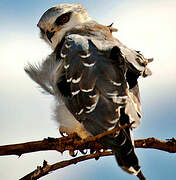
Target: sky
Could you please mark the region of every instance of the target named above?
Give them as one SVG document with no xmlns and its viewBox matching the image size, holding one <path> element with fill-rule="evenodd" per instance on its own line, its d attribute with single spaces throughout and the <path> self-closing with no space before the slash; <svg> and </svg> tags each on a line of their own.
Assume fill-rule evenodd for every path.
<svg viewBox="0 0 176 180">
<path fill-rule="evenodd" d="M 143 116 L 143 120 L 141 126 L 133 132 L 136 139 L 141 138 L 154 137 L 164 140 L 168 138 L 176 137 L 176 113 L 175 109 L 176 105 L 176 54 L 175 56 L 176 48 L 175 44 L 176 40 L 176 0 L 147 0 L 93 0 L 36 0 L 29 0 L 31 1 L 17 0 L 13 1 L 7 0 L 0 0 L 0 82 L 0 112 L 1 116 L 0 121 L 0 145 L 19 143 L 38 140 L 48 137 L 59 137 L 58 126 L 52 117 L 52 111 L 54 104 L 52 96 L 43 95 L 37 86 L 25 73 L 23 69 L 28 62 L 33 63 L 41 62 L 45 57 L 51 53 L 51 49 L 39 38 L 39 31 L 36 25 L 42 14 L 49 8 L 57 4 L 64 3 L 81 3 L 87 8 L 90 15 L 93 19 L 102 24 L 108 25 L 114 22 L 114 27 L 118 27 L 118 32 L 113 35 L 132 49 L 140 50 L 147 58 L 153 57 L 155 61 L 150 64 L 153 75 L 146 78 L 140 78 L 139 82 L 141 94 Z M 123 180 L 134 180 L 137 178 L 123 172 L 117 165 L 113 157 L 106 157 L 97 161 L 91 160 L 56 171 L 42 178 L 44 180 L 56 180 L 60 179 L 65 180 L 75 179 L 80 180 L 116 179 Z M 63 155 L 54 151 L 40 152 L 25 154 L 19 158 L 16 156 L 8 156 L 0 157 L 0 179 L 5 180 L 12 180 L 20 178 L 32 171 L 45 160 L 51 164 L 69 158 L 67 152 Z M 161 151 L 148 149 L 137 149 L 137 153 L 139 158 L 142 169 L 147 179 L 158 180 L 173 180 L 175 176 L 176 155 Z"/>
</svg>

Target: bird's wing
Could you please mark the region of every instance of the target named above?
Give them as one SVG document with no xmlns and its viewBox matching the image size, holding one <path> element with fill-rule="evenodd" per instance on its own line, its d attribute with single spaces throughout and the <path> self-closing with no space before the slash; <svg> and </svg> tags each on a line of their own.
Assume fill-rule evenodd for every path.
<svg viewBox="0 0 176 180">
<path fill-rule="evenodd" d="M 126 82 L 127 80 L 128 87 L 127 92 L 128 90 L 128 95 L 130 98 L 129 104 L 128 102 L 125 109 L 126 114 L 128 114 L 130 118 L 131 122 L 135 120 L 135 126 L 132 127 L 138 127 L 139 123 L 140 125 L 142 115 L 141 111 L 140 92 L 139 94 L 138 80 L 139 76 L 146 77 L 151 75 L 152 74 L 150 70 L 147 65 L 154 60 L 152 59 L 154 58 L 148 58 L 150 59 L 144 58 L 144 56 L 138 51 L 137 51 L 130 49 L 123 44 L 117 39 L 114 38 L 114 41 L 104 41 L 102 44 L 102 40 L 92 38 L 91 40 L 96 46 L 99 50 L 105 51 L 110 47 L 114 47 L 111 49 L 112 59 L 116 59 L 119 53 L 119 49 L 120 49 L 120 53 L 123 58 L 126 67 L 125 76 Z"/>
<path fill-rule="evenodd" d="M 126 108 L 125 112 L 132 118 L 136 118 L 136 114 L 140 119 L 142 117 L 141 108 L 140 96 L 138 82 L 138 78 L 139 76 L 146 77 L 151 75 L 152 73 L 148 67 L 147 64 L 153 61 L 153 58 L 148 58 L 150 59 L 144 58 L 144 56 L 138 51 L 137 51 L 130 49 L 124 45 L 117 39 L 116 40 L 117 46 L 119 47 L 122 55 L 126 63 L 127 68 L 126 75 L 126 79 L 128 83 L 128 94 L 130 98 L 131 101 Z M 135 114 L 133 113 L 136 112 Z"/>
<path fill-rule="evenodd" d="M 103 120 L 99 122 L 105 129 L 112 128 L 117 122 L 120 117 L 120 108 L 123 107 L 125 108 L 125 112 L 130 118 L 130 122 L 135 122 L 132 127 L 137 127 L 141 121 L 141 107 L 139 94 L 139 90 L 137 82 L 137 78 L 144 73 L 147 68 L 145 62 L 140 68 L 140 64 L 136 62 L 134 64 L 127 59 L 131 56 L 123 53 L 121 49 L 126 48 L 119 43 L 108 41 L 102 41 L 93 37 L 82 36 L 77 34 L 72 34 L 66 37 L 64 45 L 61 52 L 61 56 L 64 60 L 65 76 L 66 83 L 58 83 L 58 87 L 62 86 L 62 84 L 70 84 L 66 87 L 70 87 L 70 96 L 72 96 L 71 101 L 69 98 L 69 105 L 73 114 L 75 114 L 76 118 L 82 120 L 86 117 L 92 116 L 96 114 L 97 119 L 103 119 L 98 117 L 98 115 L 105 117 L 102 113 L 96 113 L 100 112 L 99 107 L 101 110 L 103 105 L 106 110 L 108 116 L 112 121 L 110 124 Z M 136 58 L 136 51 L 131 51 L 133 59 Z M 114 112 L 108 113 L 109 109 Z M 68 92 L 65 90 L 69 88 L 64 88 L 64 92 Z M 139 68 L 136 68 L 138 64 Z M 105 128 L 105 123 L 107 127 Z M 106 106 L 104 106 L 105 102 Z M 110 118 L 109 114 L 111 114 Z"/>
<path fill-rule="evenodd" d="M 152 74 L 151 73 L 151 72 L 147 65 L 149 65 L 147 64 L 153 61 L 153 58 L 148 58 L 150 59 L 145 58 L 140 52 L 141 51 L 136 51 L 132 49 L 130 49 L 123 44 L 117 39 L 116 38 L 116 43 L 119 48 L 120 48 L 122 55 L 123 56 L 125 61 L 126 61 L 128 68 L 136 74 L 140 75 L 144 77 L 146 77 Z"/>
<path fill-rule="evenodd" d="M 68 36 L 67 36 L 61 52 L 61 56 L 64 60 L 65 79 L 69 85 L 71 93 L 70 92 L 70 97 L 66 98 L 66 104 L 71 112 L 79 121 L 83 123 L 87 130 L 91 132 L 94 135 L 101 133 L 116 126 L 118 121 L 120 117 L 120 109 L 125 108 L 126 104 L 130 99 L 126 93 L 127 85 L 125 78 L 125 68 L 123 59 L 120 55 L 117 60 L 110 59 L 110 55 L 111 51 L 110 49 L 105 52 L 101 51 L 94 45 L 92 41 L 85 37 L 77 34 L 73 34 Z M 60 84 L 61 80 L 57 85 L 61 88 Z"/>
<path fill-rule="evenodd" d="M 73 34 L 66 36 L 64 45 L 60 53 L 60 55 L 64 62 L 64 71 L 63 73 L 65 77 L 60 81 L 58 81 L 58 86 L 61 90 L 63 88 L 67 91 L 71 91 L 65 98 L 65 103 L 67 107 L 77 120 L 82 123 L 86 130 L 93 135 L 96 135 L 104 132 L 104 131 L 112 129 L 120 125 L 134 121 L 134 127 L 138 125 L 141 118 L 136 110 L 132 95 L 130 93 L 129 86 L 125 76 L 128 68 L 119 48 L 120 47 L 104 44 L 107 48 L 103 49 L 98 48 L 93 38 L 76 34 Z M 135 154 L 131 136 L 130 128 L 126 128 L 125 130 L 120 131 L 117 136 L 109 136 L 103 139 L 103 143 L 109 148 L 113 149 L 115 152 L 118 164 L 129 173 L 138 173 L 140 169 L 137 158 Z M 62 86 L 62 84 L 68 84 L 66 86 Z M 65 83 L 63 82 L 65 78 Z"/>
</svg>

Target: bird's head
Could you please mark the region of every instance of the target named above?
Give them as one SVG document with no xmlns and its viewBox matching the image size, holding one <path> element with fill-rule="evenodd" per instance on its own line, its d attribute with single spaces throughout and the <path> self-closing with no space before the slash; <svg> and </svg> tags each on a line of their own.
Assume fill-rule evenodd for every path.
<svg viewBox="0 0 176 180">
<path fill-rule="evenodd" d="M 42 16 L 39 21 L 37 26 L 40 28 L 41 34 L 41 38 L 45 40 L 51 47 L 52 49 L 56 49 L 55 48 L 60 41 L 61 41 L 65 34 L 67 32 L 75 26 L 77 25 L 91 20 L 91 19 L 88 14 L 87 11 L 82 5 L 78 4 L 61 4 L 47 10 Z"/>
</svg>

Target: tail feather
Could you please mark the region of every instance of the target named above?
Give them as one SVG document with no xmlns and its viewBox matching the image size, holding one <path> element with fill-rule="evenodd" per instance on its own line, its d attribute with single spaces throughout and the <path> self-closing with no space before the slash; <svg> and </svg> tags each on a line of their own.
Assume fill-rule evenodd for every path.
<svg viewBox="0 0 176 180">
<path fill-rule="evenodd" d="M 138 159 L 135 153 L 134 144 L 133 146 L 133 141 L 130 131 L 132 130 L 128 127 L 124 129 L 121 129 L 118 134 L 114 136 L 110 136 L 106 137 L 103 139 L 103 143 L 107 146 L 108 144 L 108 149 L 110 146 L 115 154 L 115 157 L 118 164 L 124 171 L 130 174 L 133 174 L 137 176 L 140 171 L 141 173 L 141 170 Z"/>
<path fill-rule="evenodd" d="M 112 148 L 115 153 L 116 160 L 119 166 L 125 171 L 130 174 L 138 175 L 138 174 L 140 171 L 140 167 L 138 159 L 135 152 L 134 144 L 134 140 L 132 135 L 132 131 L 130 127 L 126 127 L 125 129 L 120 130 L 119 134 L 115 137 L 115 141 L 116 141 L 118 146 L 121 145 L 119 149 L 119 147 Z M 119 126 L 121 126 L 127 123 L 128 125 L 129 123 L 129 118 L 127 114 L 126 116 L 124 109 L 121 109 L 121 117 L 119 120 Z M 125 143 L 121 144 L 119 144 L 123 141 Z"/>
<path fill-rule="evenodd" d="M 131 130 L 128 128 L 121 130 L 116 138 L 116 140 L 118 147 L 113 148 L 114 153 L 115 151 L 115 156 L 118 164 L 122 169 L 130 174 L 132 174 L 137 175 L 140 171 L 140 167 L 138 159 L 135 153 L 135 150 L 132 142 L 133 140 L 132 141 L 129 131 Z M 123 145 L 122 143 L 123 141 Z"/>
<path fill-rule="evenodd" d="M 122 153 L 115 153 L 115 157 L 118 164 L 124 171 L 130 174 L 138 175 L 138 173 L 139 173 L 141 169 L 140 168 L 138 159 L 134 151 L 134 149 L 132 149 L 130 153 L 126 155 Z"/>
</svg>

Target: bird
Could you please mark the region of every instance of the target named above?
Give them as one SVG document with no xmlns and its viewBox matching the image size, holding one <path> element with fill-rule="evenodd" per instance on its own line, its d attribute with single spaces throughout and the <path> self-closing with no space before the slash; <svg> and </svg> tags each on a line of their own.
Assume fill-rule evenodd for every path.
<svg viewBox="0 0 176 180">
<path fill-rule="evenodd" d="M 129 48 L 122 44 L 118 39 L 113 36 L 113 32 L 118 30 L 111 26 L 106 26 L 98 23 L 91 18 L 86 9 L 80 4 L 60 4 L 48 9 L 41 17 L 37 25 L 40 30 L 40 37 L 52 48 L 52 53 L 43 61 L 36 65 L 28 64 L 25 68 L 26 73 L 43 89 L 45 93 L 50 94 L 55 98 L 54 118 L 59 122 L 60 127 L 59 129 L 62 134 L 65 133 L 69 135 L 75 133 L 82 139 L 100 134 L 122 126 L 126 124 L 131 125 L 121 129 L 118 133 L 109 135 L 102 138 L 102 144 L 113 151 L 118 165 L 127 173 L 135 175 L 142 180 L 146 179 L 142 172 L 134 146 L 134 140 L 132 130 L 140 125 L 142 117 L 138 80 L 139 77 L 146 77 L 152 74 L 147 65 L 154 59 L 146 59 L 140 52 Z"/>
</svg>

